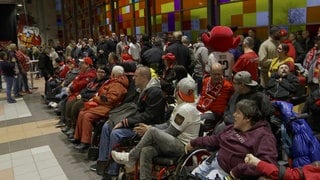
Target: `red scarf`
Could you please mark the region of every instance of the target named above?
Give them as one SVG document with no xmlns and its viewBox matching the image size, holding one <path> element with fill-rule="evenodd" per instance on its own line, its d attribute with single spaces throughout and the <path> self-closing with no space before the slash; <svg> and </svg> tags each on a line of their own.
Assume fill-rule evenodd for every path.
<svg viewBox="0 0 320 180">
<path fill-rule="evenodd" d="M 320 73 L 320 56 L 319 52 L 317 55 L 317 51 L 318 51 L 316 47 L 313 47 L 308 53 L 306 57 L 306 60 L 304 66 L 310 73 L 310 69 L 312 65 L 313 64 L 315 63 L 312 76 L 312 80 L 311 81 L 317 84 L 319 79 Z M 316 62 L 313 63 L 313 62 L 314 58 Z M 318 57 L 315 57 L 316 56 Z"/>
</svg>

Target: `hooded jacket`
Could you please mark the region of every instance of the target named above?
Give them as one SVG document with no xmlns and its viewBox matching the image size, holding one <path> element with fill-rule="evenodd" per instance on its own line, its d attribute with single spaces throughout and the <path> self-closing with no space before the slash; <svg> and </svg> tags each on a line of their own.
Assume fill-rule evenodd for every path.
<svg viewBox="0 0 320 180">
<path fill-rule="evenodd" d="M 116 107 L 121 104 L 127 92 L 129 86 L 129 82 L 127 76 L 124 75 L 117 78 L 112 78 L 105 82 L 101 87 L 98 92 L 98 95 L 93 97 L 93 101 L 97 103 L 97 106 L 95 107 L 90 108 L 85 111 L 98 115 L 107 117 L 108 114 L 110 110 Z"/>
<path fill-rule="evenodd" d="M 245 132 L 240 132 L 234 129 L 233 125 L 228 126 L 220 133 L 216 135 L 207 136 L 198 138 L 190 141 L 192 147 L 204 147 L 212 149 L 218 149 L 217 155 L 217 159 L 220 166 L 224 171 L 229 173 L 231 170 L 235 177 L 239 178 L 244 177 L 258 177 L 262 175 L 255 166 L 247 164 L 244 161 L 246 154 L 251 153 L 262 160 L 271 163 L 276 164 L 277 156 L 276 140 L 269 127 L 268 128 L 269 124 L 265 121 L 259 121 L 254 124 L 252 128 Z"/>
<path fill-rule="evenodd" d="M 140 123 L 144 123 L 150 125 L 155 124 L 159 124 L 163 122 L 165 118 L 164 119 L 165 109 L 165 102 L 163 94 L 161 89 L 160 82 L 158 79 L 152 78 L 148 83 L 145 89 L 143 89 L 139 96 L 139 98 L 137 104 L 137 111 L 135 114 L 124 119 L 122 122 L 125 127 L 130 127 L 130 128 L 134 127 L 135 124 Z"/>
</svg>

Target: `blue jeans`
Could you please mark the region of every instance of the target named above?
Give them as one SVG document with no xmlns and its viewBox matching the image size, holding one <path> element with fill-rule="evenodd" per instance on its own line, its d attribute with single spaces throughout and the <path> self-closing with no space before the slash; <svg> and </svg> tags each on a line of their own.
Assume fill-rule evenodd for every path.
<svg viewBox="0 0 320 180">
<path fill-rule="evenodd" d="M 100 139 L 99 152 L 99 156 L 98 160 L 101 161 L 105 161 L 109 159 L 112 150 L 116 145 L 120 143 L 121 139 L 131 137 L 133 137 L 135 134 L 132 129 L 124 128 L 116 129 L 112 130 L 106 122 L 103 126 Z M 119 165 L 116 163 L 112 161 L 109 166 L 108 168 L 108 172 L 106 172 L 110 175 L 118 175 L 119 171 Z"/>
<path fill-rule="evenodd" d="M 14 76 L 4 76 L 6 83 L 6 92 L 7 100 L 12 100 L 12 98 L 11 93 L 15 77 L 14 79 Z"/>
<path fill-rule="evenodd" d="M 14 94 L 16 97 L 19 93 L 19 75 L 16 75 L 14 78 L 13 84 L 13 88 Z"/>
<path fill-rule="evenodd" d="M 204 161 L 197 167 L 192 171 L 192 174 L 202 180 L 209 179 L 216 179 L 214 178 L 218 175 L 222 179 L 227 176 L 228 176 L 228 173 L 223 170 L 220 166 L 217 160 L 217 154 L 215 157 L 211 157 L 211 156 Z M 214 159 L 211 159 L 212 158 Z M 210 159 L 212 160 L 209 160 Z"/>
</svg>

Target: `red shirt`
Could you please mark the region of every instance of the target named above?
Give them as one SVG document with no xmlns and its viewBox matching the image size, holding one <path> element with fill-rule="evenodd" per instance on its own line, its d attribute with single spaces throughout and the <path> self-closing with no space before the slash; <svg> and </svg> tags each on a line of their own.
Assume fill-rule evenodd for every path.
<svg viewBox="0 0 320 180">
<path fill-rule="evenodd" d="M 252 52 L 248 52 L 241 55 L 238 59 L 234 65 L 232 69 L 234 72 L 245 71 L 249 72 L 251 75 L 253 80 L 257 81 L 258 79 L 258 59 L 259 59 L 257 55 L 253 50 Z"/>
</svg>

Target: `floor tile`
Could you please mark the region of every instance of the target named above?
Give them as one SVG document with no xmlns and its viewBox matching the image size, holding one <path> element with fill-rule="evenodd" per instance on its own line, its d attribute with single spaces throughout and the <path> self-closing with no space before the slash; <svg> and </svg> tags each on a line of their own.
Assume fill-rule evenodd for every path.
<svg viewBox="0 0 320 180">
<path fill-rule="evenodd" d="M 59 164 L 55 158 L 51 158 L 53 159 L 47 159 L 44 161 L 37 161 L 36 164 L 37 168 L 39 171 L 43 169 L 51 168 L 57 166 L 59 166 Z"/>
<path fill-rule="evenodd" d="M 27 156 L 20 158 L 12 159 L 12 163 L 13 167 L 21 166 L 25 164 L 35 163 L 34 162 L 34 160 L 32 156 Z"/>
<path fill-rule="evenodd" d="M 64 173 L 60 166 L 55 166 L 50 168 L 44 169 L 39 170 L 39 172 L 41 179 L 46 179 L 61 175 L 65 174 Z"/>
<path fill-rule="evenodd" d="M 36 171 L 30 171 L 30 172 L 19 175 L 15 175 L 15 180 L 41 180 L 40 176 L 38 172 L 39 171 L 34 170 Z"/>
<path fill-rule="evenodd" d="M 31 162 L 30 162 L 23 164 L 19 166 L 13 167 L 14 174 L 15 178 L 16 176 L 26 174 L 30 172 L 37 172 L 37 168 L 33 161 Z"/>
<path fill-rule="evenodd" d="M 15 180 L 13 173 L 13 169 L 11 168 L 7 168 L 9 169 L 0 170 L 0 179 L 3 180 Z"/>
</svg>

